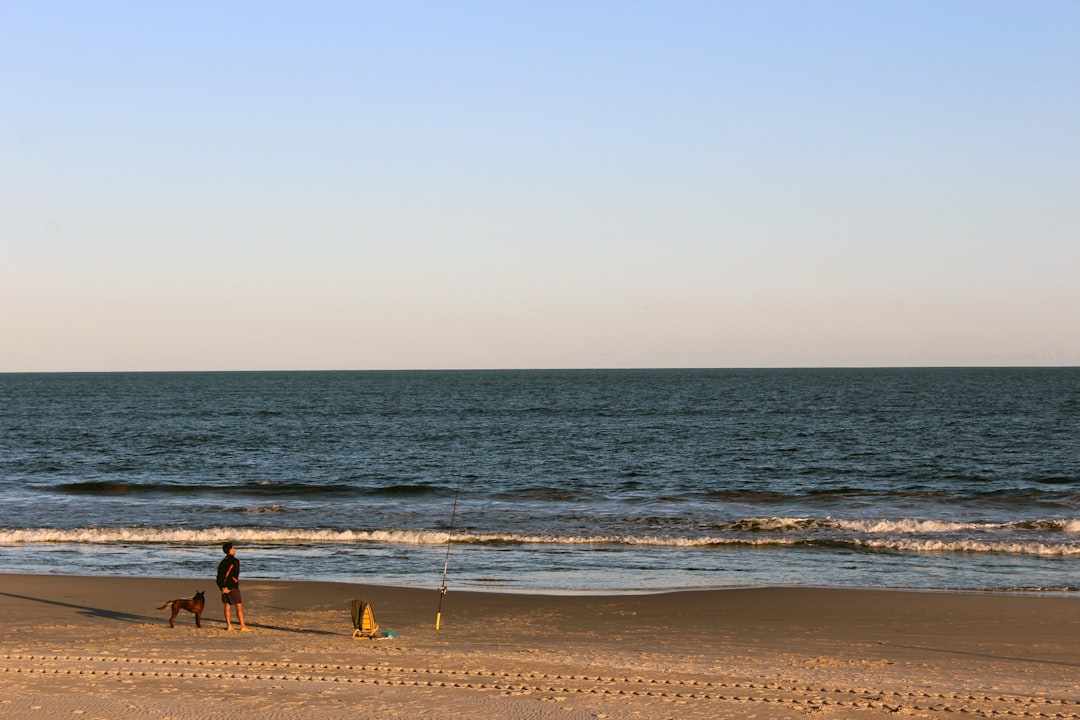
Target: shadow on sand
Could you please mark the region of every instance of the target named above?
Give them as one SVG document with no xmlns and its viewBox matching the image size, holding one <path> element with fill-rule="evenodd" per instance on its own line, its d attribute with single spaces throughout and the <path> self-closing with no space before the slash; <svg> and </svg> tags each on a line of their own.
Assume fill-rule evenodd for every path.
<svg viewBox="0 0 1080 720">
<path fill-rule="evenodd" d="M 130 623 L 167 623 L 167 618 L 155 616 L 138 615 L 119 611 L 91 607 L 43 598 L 4 592 L 0 592 L 0 596 L 72 609 L 77 610 L 79 614 L 85 617 L 98 618 Z M 348 636 L 349 633 L 320 630 L 314 629 L 290 628 L 258 623 L 248 623 L 251 628 L 298 634 L 328 636 Z M 224 620 L 209 618 L 204 614 L 202 619 L 203 623 L 212 623 L 225 626 Z"/>
</svg>

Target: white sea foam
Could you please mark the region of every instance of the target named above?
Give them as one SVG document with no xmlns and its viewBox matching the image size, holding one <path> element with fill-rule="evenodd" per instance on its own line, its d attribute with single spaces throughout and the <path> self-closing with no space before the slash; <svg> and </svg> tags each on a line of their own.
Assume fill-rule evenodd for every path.
<svg viewBox="0 0 1080 720">
<path fill-rule="evenodd" d="M 1080 519 L 1041 519 L 1028 521 L 996 522 L 960 522 L 930 519 L 903 518 L 899 519 L 863 519 L 857 520 L 832 518 L 818 519 L 803 517 L 773 517 L 769 518 L 750 518 L 731 523 L 732 528 L 762 531 L 785 531 L 815 529 L 832 529 L 859 534 L 931 534 L 978 533 L 1005 530 L 1020 531 L 1062 532 L 1080 534 Z"/>
<path fill-rule="evenodd" d="M 822 519 L 806 517 L 754 517 L 736 521 L 723 525 L 730 529 L 766 532 L 782 532 L 812 530 L 837 530 L 860 534 L 936 534 L 995 531 L 999 530 L 1067 532 L 1080 534 L 1080 519 L 1043 519 L 1027 521 L 997 522 L 961 522 L 932 519 L 903 518 L 899 519 L 842 519 L 830 517 Z"/>
<path fill-rule="evenodd" d="M 836 528 L 853 532 L 871 534 L 931 534 L 994 530 L 1004 527 L 999 523 L 964 523 L 935 520 L 905 519 L 893 520 L 829 520 Z"/>
<path fill-rule="evenodd" d="M 197 530 L 128 528 L 26 529 L 0 531 L 0 545 L 63 543 L 72 544 L 161 544 L 198 545 L 219 543 L 225 540 L 252 545 L 285 545 L 308 544 L 329 545 L 372 544 L 443 545 L 452 542 L 462 544 L 610 545 L 643 546 L 697 547 L 733 544 L 768 545 L 797 543 L 798 539 L 777 540 L 768 538 L 748 539 L 713 537 L 692 538 L 616 535 L 571 536 L 501 533 L 462 533 L 451 535 L 445 532 L 404 530 L 340 531 L 310 529 L 278 530 L 223 528 Z"/>
<path fill-rule="evenodd" d="M 1002 553 L 1022 555 L 1080 557 L 1080 545 L 1074 544 L 1005 542 L 982 542 L 970 540 L 953 541 L 939 540 L 917 540 L 913 539 L 893 540 L 882 539 L 878 540 L 856 540 L 852 541 L 853 545 L 869 548 L 918 553 Z"/>
<path fill-rule="evenodd" d="M 1048 532 L 1058 532 L 1076 534 L 1080 534 L 1080 520 L 1064 518 L 1065 519 L 1043 519 L 1023 521 L 1016 521 L 1008 523 L 1003 527 L 1025 531 Z"/>
<path fill-rule="evenodd" d="M 239 543 L 258 544 L 348 544 L 376 542 L 427 545 L 446 544 L 448 535 L 444 533 L 421 531 L 342 531 L 310 529 L 271 530 L 219 527 L 204 529 L 97 528 L 47 529 L 21 529 L 0 531 L 0 544 L 45 543 L 118 544 L 213 544 L 228 540 Z"/>
<path fill-rule="evenodd" d="M 915 553 L 1004 553 L 1047 556 L 1080 556 L 1080 543 L 977 539 L 955 536 L 959 529 L 983 528 L 964 524 L 896 521 L 869 523 L 827 521 L 818 524 L 848 530 L 843 534 L 808 535 L 804 533 L 724 536 L 586 535 L 581 536 L 501 533 L 457 533 L 417 530 L 246 529 L 226 527 L 202 529 L 101 528 L 50 529 L 46 528 L 0 530 L 0 545 L 39 544 L 142 545 L 212 545 L 226 540 L 249 545 L 279 546 L 298 545 L 353 545 L 366 544 L 436 546 L 449 543 L 483 545 L 611 545 L 629 547 L 712 548 L 728 546 L 776 547 L 806 544 L 844 546 Z M 792 527 L 806 528 L 805 519 L 776 518 L 776 528 L 792 522 Z M 864 537 L 890 532 L 891 537 Z M 911 533 L 921 533 L 924 537 L 906 537 Z M 1074 521 L 1061 521 L 1063 527 Z"/>
</svg>

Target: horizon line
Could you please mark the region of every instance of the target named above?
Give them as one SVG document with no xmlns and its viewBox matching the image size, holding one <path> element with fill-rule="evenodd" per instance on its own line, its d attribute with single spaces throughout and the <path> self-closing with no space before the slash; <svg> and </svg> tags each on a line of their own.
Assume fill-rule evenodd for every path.
<svg viewBox="0 0 1080 720">
<path fill-rule="evenodd" d="M 993 364 L 979 365 L 920 364 L 916 365 L 787 365 L 765 366 L 614 366 L 518 367 L 477 367 L 457 368 L 453 367 L 377 368 L 343 368 L 299 369 L 295 368 L 229 369 L 184 369 L 56 370 L 0 370 L 0 375 L 149 374 L 205 374 L 242 373 L 261 374 L 308 373 L 378 373 L 441 372 L 452 373 L 489 372 L 586 372 L 609 371 L 740 371 L 763 370 L 876 370 L 959 369 L 1076 369 L 1079 365 L 1035 365 Z"/>
</svg>

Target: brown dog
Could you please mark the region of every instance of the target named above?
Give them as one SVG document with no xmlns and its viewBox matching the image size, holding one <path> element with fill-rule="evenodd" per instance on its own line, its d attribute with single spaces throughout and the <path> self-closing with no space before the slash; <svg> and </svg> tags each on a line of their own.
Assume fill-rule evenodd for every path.
<svg viewBox="0 0 1080 720">
<path fill-rule="evenodd" d="M 178 599 L 167 601 L 157 609 L 161 610 L 171 606 L 172 613 L 169 623 L 170 627 L 174 627 L 174 621 L 181 609 L 186 610 L 195 614 L 196 626 L 201 628 L 201 616 L 204 608 L 205 600 L 203 591 L 199 591 L 191 599 Z"/>
</svg>

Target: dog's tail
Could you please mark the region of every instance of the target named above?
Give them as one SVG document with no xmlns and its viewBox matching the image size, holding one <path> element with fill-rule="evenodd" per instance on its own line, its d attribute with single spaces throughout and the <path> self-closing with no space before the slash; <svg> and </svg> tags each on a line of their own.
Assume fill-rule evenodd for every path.
<svg viewBox="0 0 1080 720">
<path fill-rule="evenodd" d="M 164 602 L 161 606 L 156 609 L 161 610 L 168 608 L 171 604 L 172 602 L 173 601 L 169 600 Z"/>
</svg>

